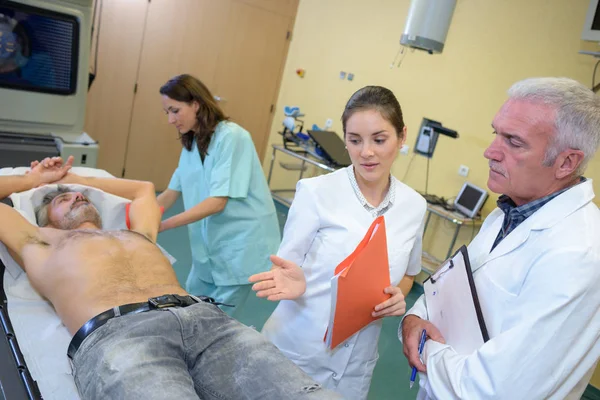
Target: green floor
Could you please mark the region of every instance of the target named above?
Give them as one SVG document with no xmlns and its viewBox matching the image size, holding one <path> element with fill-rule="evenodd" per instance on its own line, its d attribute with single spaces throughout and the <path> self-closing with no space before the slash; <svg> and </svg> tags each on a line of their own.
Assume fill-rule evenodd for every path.
<svg viewBox="0 0 600 400">
<path fill-rule="evenodd" d="M 416 398 L 417 388 L 410 391 L 409 386 L 410 370 L 402 352 L 402 347 L 397 338 L 397 331 L 399 318 L 387 318 L 384 322 L 383 329 L 379 343 L 380 358 L 376 366 L 369 396 L 369 400 L 380 400 L 395 399 L 410 400 Z M 158 243 L 177 259 L 175 269 L 180 282 L 184 283 L 191 265 L 191 255 L 189 241 L 186 228 L 179 228 L 159 234 Z M 277 304 L 272 302 L 252 296 L 239 312 L 239 319 L 247 325 L 256 327 L 259 331 Z M 287 208 L 276 203 L 280 223 L 283 228 L 287 214 Z M 410 308 L 420 294 L 420 287 L 415 287 L 408 297 L 406 302 Z M 167 217 L 183 211 L 183 205 L 180 199 L 165 215 Z"/>
</svg>

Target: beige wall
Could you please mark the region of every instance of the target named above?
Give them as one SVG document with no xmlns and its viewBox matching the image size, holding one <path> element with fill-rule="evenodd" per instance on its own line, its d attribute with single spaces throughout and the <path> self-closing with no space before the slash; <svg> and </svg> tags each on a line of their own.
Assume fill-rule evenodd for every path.
<svg viewBox="0 0 600 400">
<path fill-rule="evenodd" d="M 455 196 L 465 179 L 486 188 L 488 168 L 482 153 L 492 140 L 491 121 L 506 97 L 506 90 L 514 81 L 533 76 L 568 76 L 590 85 L 595 58 L 577 54 L 579 49 L 600 50 L 598 44 L 579 41 L 589 0 L 498 0 L 458 1 L 443 55 L 431 55 L 418 51 L 408 51 L 400 68 L 389 68 L 399 48 L 399 42 L 409 7 L 409 0 L 301 0 L 271 132 L 271 143 L 281 143 L 280 129 L 284 105 L 298 105 L 306 115 L 307 126 L 313 123 L 323 126 L 327 117 L 334 120 L 333 130 L 341 134 L 340 115 L 349 96 L 360 87 L 370 84 L 387 86 L 395 92 L 402 106 L 409 131 L 407 142 L 412 148 L 409 156 L 399 155 L 393 170 L 395 175 L 417 190 L 423 191 L 425 187 L 426 158 L 417 155 L 407 171 L 418 128 L 423 117 L 434 119 L 459 132 L 459 140 L 441 137 L 430 165 L 429 192 L 448 197 Z M 275 168 L 272 187 L 294 187 L 297 175 Z M 600 162 L 597 158 L 589 165 L 587 177 L 600 178 Z M 339 71 L 353 72 L 356 78 L 352 82 L 338 79 Z M 464 178 L 456 174 L 461 163 L 470 167 L 469 177 Z M 484 208 L 485 215 L 494 208 L 497 196 L 493 195 Z M 295 73 L 296 68 L 305 68 L 306 76 L 300 79 Z M 269 166 L 270 157 L 268 150 L 264 168 Z"/>
<path fill-rule="evenodd" d="M 597 388 L 599 388 L 600 390 L 600 367 L 597 367 L 595 372 L 591 380 L 590 384 L 591 384 Z"/>
<path fill-rule="evenodd" d="M 399 42 L 409 7 L 410 0 L 301 0 L 283 78 L 270 138 L 271 143 L 281 143 L 280 129 L 284 105 L 298 105 L 306 115 L 307 127 L 314 123 L 323 126 L 327 117 L 334 120 L 333 130 L 341 134 L 340 116 L 346 101 L 352 93 L 363 86 L 373 84 L 387 86 L 395 92 L 402 106 L 409 131 L 407 143 L 412 147 L 409 156 L 399 155 L 393 170 L 394 175 L 419 191 L 425 190 L 425 158 L 416 156 L 407 172 L 417 130 L 423 117 L 441 121 L 444 125 L 460 132 L 459 140 L 441 137 L 430 165 L 429 192 L 448 197 L 455 195 L 466 179 L 456 174 L 460 164 L 466 165 L 471 169 L 467 180 L 485 188 L 489 169 L 482 153 L 492 140 L 490 123 L 506 97 L 506 90 L 514 81 L 533 76 L 568 76 L 590 86 L 595 58 L 577 54 L 580 49 L 600 51 L 598 44 L 579 41 L 589 0 L 458 0 L 443 55 L 437 55 L 408 51 L 400 68 L 389 68 L 399 48 Z M 452 227 L 448 222 L 437 221 L 431 228 L 430 237 L 425 242 L 438 257 L 444 257 Z M 287 172 L 276 166 L 273 173 L 272 188 L 294 187 L 298 173 Z M 600 190 L 600 157 L 590 163 L 586 177 L 595 178 L 595 191 Z M 468 243 L 473 233 L 472 228 L 463 228 L 458 243 Z M 339 71 L 353 72 L 356 76 L 353 82 L 338 79 Z M 486 216 L 494 207 L 497 196 L 493 194 L 483 211 Z M 295 73 L 296 68 L 305 68 L 306 76 L 300 79 Z M 600 372 L 596 371 L 593 383 L 600 388 Z M 268 149 L 264 164 L 267 173 L 271 157 Z M 280 161 L 291 162 L 284 157 L 277 157 Z"/>
</svg>

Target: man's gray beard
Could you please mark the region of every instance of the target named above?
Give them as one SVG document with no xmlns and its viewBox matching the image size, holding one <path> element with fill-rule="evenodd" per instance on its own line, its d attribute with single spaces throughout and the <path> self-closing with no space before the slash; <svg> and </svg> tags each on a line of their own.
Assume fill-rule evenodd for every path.
<svg viewBox="0 0 600 400">
<path fill-rule="evenodd" d="M 75 229 L 87 222 L 90 222 L 100 229 L 102 228 L 102 221 L 98 211 L 92 203 L 88 202 L 77 206 L 69 211 L 57 225 L 59 229 L 68 230 Z"/>
</svg>

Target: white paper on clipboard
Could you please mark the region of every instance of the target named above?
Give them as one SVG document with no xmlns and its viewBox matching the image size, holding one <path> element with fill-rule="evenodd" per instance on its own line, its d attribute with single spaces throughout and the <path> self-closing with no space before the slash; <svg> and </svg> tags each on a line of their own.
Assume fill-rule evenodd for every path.
<svg viewBox="0 0 600 400">
<path fill-rule="evenodd" d="M 458 354 L 465 355 L 471 354 L 483 345 L 489 338 L 479 303 L 469 261 L 466 247 L 462 246 L 451 259 L 447 261 L 429 278 L 423 284 L 429 321 L 437 327 L 445 340 Z"/>
</svg>

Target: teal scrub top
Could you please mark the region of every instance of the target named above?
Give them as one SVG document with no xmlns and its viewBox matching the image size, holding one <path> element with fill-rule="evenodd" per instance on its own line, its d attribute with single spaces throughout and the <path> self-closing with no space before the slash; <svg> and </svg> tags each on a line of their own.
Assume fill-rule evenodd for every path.
<svg viewBox="0 0 600 400">
<path fill-rule="evenodd" d="M 183 148 L 178 166 L 169 184 L 169 189 L 182 192 L 185 210 L 190 209 L 209 197 L 229 197 L 228 201 L 223 211 L 188 225 L 193 263 L 186 287 L 193 288 L 198 279 L 221 286 L 247 284 L 250 275 L 269 270 L 271 266 L 269 255 L 276 254 L 281 238 L 275 207 L 259 160 L 250 134 L 234 122 L 223 121 L 218 124 L 210 142 L 203 164 L 195 141 L 190 152 Z"/>
</svg>

